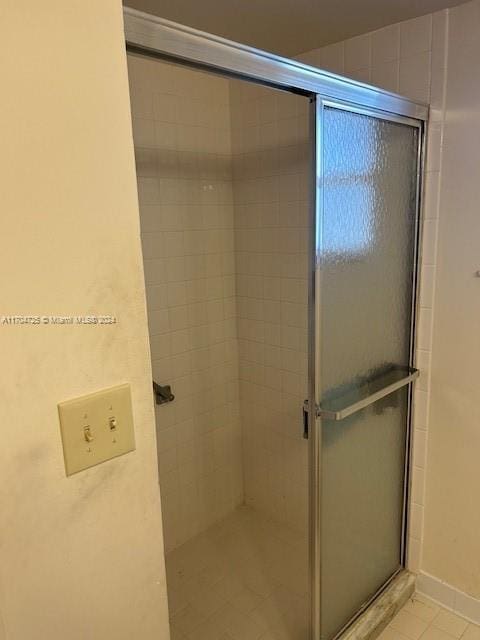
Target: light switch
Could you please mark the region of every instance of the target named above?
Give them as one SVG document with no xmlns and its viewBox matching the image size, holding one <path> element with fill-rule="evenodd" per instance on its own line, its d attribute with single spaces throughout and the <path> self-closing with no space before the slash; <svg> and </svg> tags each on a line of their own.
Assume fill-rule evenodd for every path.
<svg viewBox="0 0 480 640">
<path fill-rule="evenodd" d="M 66 472 L 67 476 L 123 454 L 135 450 L 135 445 L 130 385 L 125 384 L 61 403 L 58 406 Z"/>
</svg>

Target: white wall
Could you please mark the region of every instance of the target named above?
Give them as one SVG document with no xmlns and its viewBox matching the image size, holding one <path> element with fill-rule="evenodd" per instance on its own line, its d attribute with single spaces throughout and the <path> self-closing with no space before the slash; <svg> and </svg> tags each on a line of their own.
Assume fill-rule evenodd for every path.
<svg viewBox="0 0 480 640">
<path fill-rule="evenodd" d="M 393 25 L 297 56 L 301 60 L 312 65 L 396 92 L 422 102 L 431 102 L 437 89 L 436 77 L 440 62 L 438 57 L 442 55 L 442 41 L 446 11 L 441 11 Z"/>
<path fill-rule="evenodd" d="M 0 606 L 7 640 L 99 640 L 104 638 L 156 640 L 168 638 L 166 597 L 145 300 L 121 4 L 116 0 L 98 2 L 7 0 L 0 9 L 2 101 L 0 172 L 2 176 L 1 314 L 114 314 L 119 322 L 112 326 L 0 326 L 0 398 L 3 444 L 0 450 Z M 137 451 L 70 477 L 65 475 L 56 403 L 123 382 L 131 383 Z"/>
<path fill-rule="evenodd" d="M 166 552 L 170 551 L 213 524 L 243 502 L 243 484 L 238 383 L 238 352 L 236 326 L 233 193 L 232 185 L 229 84 L 227 79 L 154 60 L 128 55 L 136 156 L 153 374 L 158 384 L 171 384 L 175 397 L 174 403 L 156 407 L 157 440 Z"/>
<path fill-rule="evenodd" d="M 446 588 L 439 590 L 449 606 L 458 609 L 480 623 L 480 463 L 480 417 L 478 363 L 480 359 L 479 319 L 480 315 L 480 280 L 473 276 L 480 266 L 479 253 L 480 221 L 479 209 L 480 185 L 478 176 L 480 163 L 480 87 L 479 78 L 480 48 L 480 2 L 476 1 L 449 10 L 448 58 L 443 167 L 440 196 L 440 219 L 432 365 L 432 388 L 430 408 L 424 550 L 422 568 L 428 573 L 455 588 L 456 592 Z"/>
</svg>

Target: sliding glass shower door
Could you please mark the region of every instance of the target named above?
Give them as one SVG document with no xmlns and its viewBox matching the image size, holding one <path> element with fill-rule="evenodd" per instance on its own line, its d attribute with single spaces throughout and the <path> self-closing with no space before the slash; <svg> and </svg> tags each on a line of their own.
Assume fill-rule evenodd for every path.
<svg viewBox="0 0 480 640">
<path fill-rule="evenodd" d="M 344 628 L 402 566 L 405 504 L 405 476 L 410 404 L 410 386 L 417 373 L 412 368 L 412 336 L 418 227 L 417 211 L 420 129 L 415 121 L 386 119 L 373 113 L 324 103 L 318 106 L 319 164 L 320 171 L 317 240 L 317 397 L 320 415 L 319 492 L 320 617 L 321 637 L 330 640 Z"/>
</svg>

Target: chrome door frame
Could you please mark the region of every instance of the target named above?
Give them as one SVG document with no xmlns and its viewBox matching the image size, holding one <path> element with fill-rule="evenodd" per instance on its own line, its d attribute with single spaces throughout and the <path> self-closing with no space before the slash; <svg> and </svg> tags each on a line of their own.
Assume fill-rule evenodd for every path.
<svg viewBox="0 0 480 640">
<path fill-rule="evenodd" d="M 314 419 L 318 396 L 316 332 L 319 325 L 317 314 L 320 298 L 319 278 L 317 278 L 317 245 L 322 198 L 321 165 L 322 130 L 319 115 L 325 104 L 341 105 L 345 108 L 392 120 L 415 122 L 421 129 L 421 142 L 419 151 L 417 213 L 417 243 L 420 238 L 420 208 L 423 168 L 425 126 L 429 112 L 428 106 L 393 93 L 298 62 L 181 25 L 125 6 L 123 10 L 126 46 L 128 51 L 150 57 L 154 57 L 234 78 L 240 79 L 303 95 L 311 100 L 310 119 L 312 136 L 311 155 L 310 224 L 308 298 L 309 312 L 309 360 L 308 367 L 309 383 L 308 400 L 310 409 L 315 407 L 315 412 L 310 411 L 309 421 L 310 477 L 310 506 L 311 640 L 320 640 L 320 485 L 321 432 L 319 418 Z M 418 297 L 418 245 L 415 272 L 414 305 Z M 415 323 L 412 322 L 411 363 L 414 367 L 414 347 Z M 406 496 L 408 492 L 410 454 L 408 452 L 406 467 Z M 401 542 L 404 561 L 406 557 L 405 543 Z M 404 539 L 407 524 L 404 516 Z M 416 305 L 412 317 L 416 316 Z"/>
<path fill-rule="evenodd" d="M 428 120 L 428 106 L 393 93 L 327 72 L 291 59 L 285 58 L 200 31 L 145 13 L 125 7 L 124 12 L 125 35 L 127 46 L 131 51 L 167 58 L 187 64 L 306 95 L 319 94 L 325 97 L 337 100 L 343 100 L 375 109 L 420 120 Z"/>
<path fill-rule="evenodd" d="M 323 164 L 322 147 L 323 117 L 325 106 L 375 118 L 406 125 L 418 129 L 418 141 L 416 163 L 415 223 L 414 236 L 414 252 L 413 259 L 409 357 L 408 366 L 416 371 L 416 329 L 418 325 L 421 256 L 423 221 L 422 212 L 426 147 L 426 129 L 427 119 L 420 119 L 368 107 L 362 104 L 355 104 L 350 101 L 336 100 L 317 96 L 315 111 L 316 151 L 316 163 L 315 178 L 317 186 L 315 204 L 315 229 L 312 267 L 315 271 L 315 286 L 313 299 L 309 305 L 309 327 L 315 337 L 320 335 L 321 325 L 319 309 L 321 292 L 320 279 L 320 265 L 317 261 L 321 245 L 321 222 L 323 215 Z M 309 380 L 310 384 L 309 407 L 315 406 L 315 427 L 312 431 L 312 467 L 310 471 L 311 488 L 310 519 L 318 519 L 311 526 L 311 539 L 312 557 L 316 559 L 311 569 L 312 575 L 311 588 L 316 597 L 312 602 L 312 623 L 314 630 L 314 640 L 320 639 L 321 567 L 320 530 L 321 457 L 322 419 L 320 405 L 321 398 L 320 361 L 319 349 L 313 344 L 314 351 L 309 351 L 314 380 Z M 378 597 L 401 571 L 408 566 L 409 500 L 411 489 L 412 436 L 413 422 L 413 379 L 408 386 L 404 476 L 404 490 L 402 510 L 402 525 L 400 547 L 400 566 L 338 632 L 332 640 L 338 639 Z"/>
</svg>

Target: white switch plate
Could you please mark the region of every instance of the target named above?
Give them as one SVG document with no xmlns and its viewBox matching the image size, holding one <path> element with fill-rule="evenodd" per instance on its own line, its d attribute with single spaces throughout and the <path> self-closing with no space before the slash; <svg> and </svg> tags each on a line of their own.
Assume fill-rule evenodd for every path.
<svg viewBox="0 0 480 640">
<path fill-rule="evenodd" d="M 124 384 L 61 403 L 58 406 L 66 472 L 67 476 L 128 452 L 135 449 L 133 419 L 130 388 L 129 384 Z"/>
</svg>

